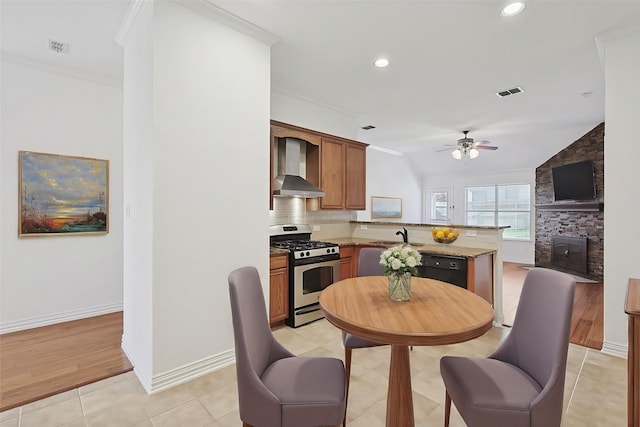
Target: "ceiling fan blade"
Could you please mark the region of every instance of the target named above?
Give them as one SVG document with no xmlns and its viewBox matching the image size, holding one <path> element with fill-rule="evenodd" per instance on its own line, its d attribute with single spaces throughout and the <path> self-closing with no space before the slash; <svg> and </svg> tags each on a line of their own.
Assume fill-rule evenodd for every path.
<svg viewBox="0 0 640 427">
<path fill-rule="evenodd" d="M 496 150 L 499 148 L 495 146 L 481 145 L 476 145 L 475 149 L 488 150 Z"/>
<path fill-rule="evenodd" d="M 436 150 L 435 151 L 435 152 L 452 151 L 454 146 L 450 147 L 452 148 L 444 148 Z"/>
</svg>

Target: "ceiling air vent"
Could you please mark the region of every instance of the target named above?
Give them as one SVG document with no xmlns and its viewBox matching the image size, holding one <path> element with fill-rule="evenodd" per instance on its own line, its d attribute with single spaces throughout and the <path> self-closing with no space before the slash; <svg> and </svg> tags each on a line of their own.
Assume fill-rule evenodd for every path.
<svg viewBox="0 0 640 427">
<path fill-rule="evenodd" d="M 522 88 L 520 87 L 516 87 L 514 88 L 502 91 L 496 93 L 496 95 L 502 98 L 507 96 L 523 92 Z"/>
<path fill-rule="evenodd" d="M 375 127 L 376 126 L 369 125 L 361 127 L 361 129 L 366 130 L 376 129 L 375 128 Z"/>
<path fill-rule="evenodd" d="M 50 50 L 55 52 L 58 53 L 68 53 L 68 49 L 69 45 L 66 43 L 61 42 L 49 39 L 48 41 L 49 47 Z"/>
</svg>

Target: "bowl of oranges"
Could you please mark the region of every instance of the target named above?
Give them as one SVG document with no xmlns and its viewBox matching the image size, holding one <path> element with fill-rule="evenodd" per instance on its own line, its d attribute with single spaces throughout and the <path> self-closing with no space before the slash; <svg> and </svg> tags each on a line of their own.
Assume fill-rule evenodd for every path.
<svg viewBox="0 0 640 427">
<path fill-rule="evenodd" d="M 432 231 L 432 236 L 434 240 L 439 243 L 443 243 L 448 244 L 454 242 L 458 238 L 459 234 L 459 230 L 455 228 L 447 227 L 434 227 Z"/>
</svg>

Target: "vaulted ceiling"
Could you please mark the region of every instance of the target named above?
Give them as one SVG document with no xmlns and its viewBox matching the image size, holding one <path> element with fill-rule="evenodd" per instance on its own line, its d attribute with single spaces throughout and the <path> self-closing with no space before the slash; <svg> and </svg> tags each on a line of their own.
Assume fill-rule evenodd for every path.
<svg viewBox="0 0 640 427">
<path fill-rule="evenodd" d="M 506 19 L 499 15 L 505 1 L 440 1 L 208 0 L 217 6 L 278 36 L 278 42 L 272 46 L 272 89 L 323 105 L 352 116 L 360 126 L 373 125 L 376 129 L 359 131 L 359 139 L 376 146 L 404 153 L 417 170 L 426 175 L 448 173 L 479 174 L 509 169 L 534 168 L 604 120 L 604 71 L 600 61 L 596 36 L 640 26 L 640 1 L 580 1 L 530 0 L 521 14 Z M 46 1 L 2 0 L 2 54 L 12 60 L 45 62 L 54 67 L 81 70 L 104 79 L 122 81 L 122 51 L 113 40 L 130 2 L 116 0 Z M 481 152 L 477 159 L 454 160 L 449 153 L 465 129 L 473 139 L 490 141 L 499 150 Z M 69 43 L 68 55 L 54 54 L 46 47 L 49 39 Z M 521 86 L 524 92 L 501 98 L 495 92 Z M 374 68 L 374 59 L 383 56 L 391 62 L 387 68 Z"/>
</svg>

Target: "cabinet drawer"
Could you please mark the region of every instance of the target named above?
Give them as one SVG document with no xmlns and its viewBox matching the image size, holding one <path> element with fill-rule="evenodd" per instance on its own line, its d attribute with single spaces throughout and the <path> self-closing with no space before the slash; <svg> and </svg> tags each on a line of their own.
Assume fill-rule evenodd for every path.
<svg viewBox="0 0 640 427">
<path fill-rule="evenodd" d="M 270 257 L 270 270 L 271 270 L 278 268 L 286 268 L 287 266 L 287 257 L 288 256 L 285 255 L 281 256 L 276 256 Z"/>
</svg>

